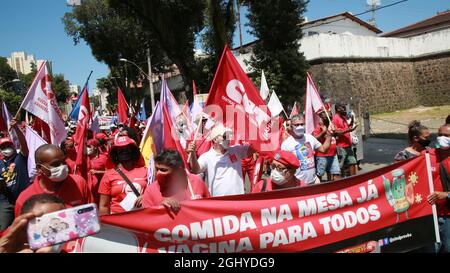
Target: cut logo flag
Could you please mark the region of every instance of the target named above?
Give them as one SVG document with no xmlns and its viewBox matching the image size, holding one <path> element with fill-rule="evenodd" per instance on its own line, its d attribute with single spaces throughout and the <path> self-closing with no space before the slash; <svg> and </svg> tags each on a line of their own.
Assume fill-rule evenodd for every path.
<svg viewBox="0 0 450 273">
<path fill-rule="evenodd" d="M 146 127 L 144 131 L 140 146 L 141 153 L 147 165 L 148 171 L 148 183 L 152 183 L 154 176 L 154 158 L 158 153 L 162 151 L 164 143 L 163 132 L 163 115 L 161 105 L 158 101 L 157 103 L 151 117 L 148 119 Z"/>
<path fill-rule="evenodd" d="M 265 100 L 266 100 L 268 96 L 270 91 L 267 83 L 265 75 L 263 70 L 262 69 L 261 79 L 260 94 L 262 99 Z"/>
<path fill-rule="evenodd" d="M 196 129 L 197 124 L 195 122 L 198 117 L 203 111 L 203 107 L 201 106 L 197 97 L 197 91 L 196 86 L 194 81 L 192 82 L 193 86 L 193 102 L 191 106 L 190 113 L 191 118 L 191 122 L 193 126 L 193 129 Z"/>
<path fill-rule="evenodd" d="M 275 91 L 273 91 L 271 95 L 270 99 L 267 106 L 268 106 L 269 109 L 271 114 L 272 114 L 272 117 L 276 117 L 277 116 L 283 111 L 284 111 L 283 105 L 281 103 Z"/>
<path fill-rule="evenodd" d="M 310 74 L 308 72 L 307 75 L 306 93 L 305 102 L 305 133 L 308 134 L 312 134 L 312 133 L 319 123 L 319 118 L 316 113 L 321 109 L 323 109 L 324 105 Z"/>
<path fill-rule="evenodd" d="M 61 111 L 58 106 L 55 94 L 53 92 L 51 84 L 51 77 L 48 71 L 47 64 L 46 60 L 39 69 L 21 105 L 24 110 L 28 111 L 49 125 L 51 140 L 51 144 L 59 145 L 66 138 L 67 134 Z"/>
<path fill-rule="evenodd" d="M 206 104 L 204 110 L 216 124 L 224 124 L 224 126 L 233 130 L 233 134 L 232 145 L 243 141 L 251 143 L 255 149 L 261 152 L 272 151 L 273 144 L 281 140 L 271 138 L 272 127 L 271 118 L 271 114 L 260 95 L 256 87 L 243 70 L 228 47 L 226 45 L 224 50 L 211 86 Z"/>
<path fill-rule="evenodd" d="M 19 149 L 20 147 L 20 143 L 17 136 L 16 131 L 10 128 L 8 128 L 11 123 L 12 119 L 12 116 L 9 111 L 7 107 L 5 102 L 3 100 L 2 107 L 2 118 L 6 123 L 7 128 L 6 129 L 8 132 L 10 137 L 13 142 L 16 149 Z"/>
</svg>

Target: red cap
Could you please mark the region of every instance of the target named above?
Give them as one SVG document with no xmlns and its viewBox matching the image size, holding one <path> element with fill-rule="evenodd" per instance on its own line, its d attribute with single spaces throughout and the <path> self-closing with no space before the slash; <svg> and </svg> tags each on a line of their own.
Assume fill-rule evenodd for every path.
<svg viewBox="0 0 450 273">
<path fill-rule="evenodd" d="M 298 158 L 292 153 L 287 151 L 279 150 L 275 152 L 273 156 L 273 159 L 289 168 L 296 169 L 297 169 L 300 167 L 300 163 Z"/>
<path fill-rule="evenodd" d="M 13 144 L 12 140 L 10 138 L 6 137 L 2 138 L 0 140 L 0 146 L 7 143 L 9 144 Z"/>
<path fill-rule="evenodd" d="M 97 133 L 95 137 L 97 139 L 101 139 L 108 140 L 108 138 L 106 134 L 102 133 Z"/>
<path fill-rule="evenodd" d="M 89 146 L 93 146 L 98 147 L 99 145 L 99 144 L 98 140 L 94 139 L 90 139 L 87 141 L 87 145 Z"/>
<path fill-rule="evenodd" d="M 137 147 L 137 146 L 136 142 L 127 136 L 119 136 L 115 141 L 112 147 L 113 148 L 123 147 L 129 145 L 133 145 Z"/>
</svg>

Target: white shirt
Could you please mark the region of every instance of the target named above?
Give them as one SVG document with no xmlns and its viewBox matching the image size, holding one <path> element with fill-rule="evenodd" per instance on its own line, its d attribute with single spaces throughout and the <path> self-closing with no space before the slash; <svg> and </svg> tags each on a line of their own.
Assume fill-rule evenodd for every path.
<svg viewBox="0 0 450 273">
<path fill-rule="evenodd" d="M 248 157 L 247 156 L 249 145 L 237 145 L 229 148 L 223 155 L 217 152 L 212 148 L 207 152 L 201 155 L 198 160 L 199 165 L 202 173 L 205 171 L 208 178 L 208 189 L 212 196 L 220 196 L 240 194 L 244 194 L 244 188 L 241 159 Z"/>
<path fill-rule="evenodd" d="M 315 137 L 309 134 L 304 134 L 304 137 L 300 139 L 295 138 L 292 136 L 288 137 L 281 145 L 281 150 L 283 150 L 291 152 L 299 159 L 300 165 L 295 174 L 296 178 L 303 181 L 307 184 L 313 184 L 315 180 L 316 176 L 315 168 L 314 151 L 322 145 Z"/>
</svg>

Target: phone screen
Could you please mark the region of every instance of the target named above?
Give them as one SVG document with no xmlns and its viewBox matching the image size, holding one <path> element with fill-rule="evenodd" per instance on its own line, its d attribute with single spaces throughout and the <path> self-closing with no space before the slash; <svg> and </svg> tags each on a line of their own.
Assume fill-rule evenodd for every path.
<svg viewBox="0 0 450 273">
<path fill-rule="evenodd" d="M 84 237 L 98 233 L 100 230 L 100 224 L 96 204 L 89 204 L 50 213 L 34 219 L 29 222 L 27 230 L 29 244 L 31 249 L 36 249 L 61 243 Z"/>
</svg>

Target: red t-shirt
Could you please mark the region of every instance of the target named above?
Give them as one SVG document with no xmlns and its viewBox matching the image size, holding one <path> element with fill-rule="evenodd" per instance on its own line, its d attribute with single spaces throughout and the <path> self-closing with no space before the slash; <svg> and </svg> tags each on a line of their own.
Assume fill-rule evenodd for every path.
<svg viewBox="0 0 450 273">
<path fill-rule="evenodd" d="M 107 170 L 102 179 L 99 186 L 98 193 L 111 196 L 111 201 L 110 210 L 111 214 L 121 213 L 126 211 L 119 205 L 128 194 L 135 194 L 131 188 L 118 172 L 114 169 Z M 138 191 L 142 194 L 144 192 L 147 185 L 147 167 L 137 167 L 129 171 L 123 168 L 121 168 L 122 171 L 128 178 L 133 184 Z"/>
<path fill-rule="evenodd" d="M 108 159 L 108 154 L 106 153 L 99 153 L 99 155 L 93 158 L 89 158 L 89 169 L 100 170 L 105 170 L 106 166 L 106 163 Z"/>
<path fill-rule="evenodd" d="M 93 202 L 93 198 L 91 193 L 89 190 L 88 185 L 84 178 L 78 175 L 71 174 L 70 173 L 64 182 L 59 190 L 55 195 L 60 198 L 64 201 L 67 208 L 78 206 L 83 204 L 87 204 Z M 16 217 L 20 215 L 20 212 L 23 205 L 31 196 L 39 194 L 48 193 L 40 186 L 39 181 L 40 176 L 36 176 L 32 184 L 25 190 L 20 194 L 16 202 L 15 207 L 15 215 Z"/>
<path fill-rule="evenodd" d="M 327 152 L 328 153 L 321 153 L 317 151 L 315 153 L 316 156 L 332 156 L 336 155 L 336 139 L 333 137 L 332 137 L 330 146 Z M 312 134 L 315 137 L 320 134 L 322 130 L 321 129 L 320 125 L 318 125 Z M 322 138 L 318 138 L 318 141 L 323 144 L 324 144 L 325 140 L 325 136 L 320 137 Z"/>
<path fill-rule="evenodd" d="M 149 207 L 162 205 L 161 204 L 164 198 L 161 193 L 160 186 L 156 179 L 146 190 L 143 196 L 142 201 L 143 207 Z M 188 174 L 188 177 L 191 184 L 192 190 L 194 194 L 194 199 L 198 199 L 207 198 L 211 196 L 204 182 L 198 175 Z M 172 197 L 176 198 L 179 201 L 192 200 L 190 190 L 188 186 L 185 191 Z"/>
<path fill-rule="evenodd" d="M 333 117 L 332 121 L 336 129 L 341 130 L 345 130 L 349 129 L 349 126 L 346 120 L 342 118 L 339 114 L 335 114 Z M 336 142 L 337 146 L 343 148 L 350 147 L 352 144 L 350 133 L 346 133 L 342 135 L 337 137 Z"/>
<path fill-rule="evenodd" d="M 440 163 L 442 162 L 446 170 L 450 175 L 450 151 L 445 151 L 438 149 L 432 149 L 428 151 L 430 152 L 432 178 L 433 178 L 434 191 L 438 191 L 442 192 L 444 191 L 442 183 L 440 176 Z M 447 200 L 438 200 L 436 203 L 437 212 L 439 216 L 450 216 L 450 210 L 446 204 Z M 426 151 L 421 152 L 425 153 Z"/>
<path fill-rule="evenodd" d="M 257 193 L 262 192 L 262 191 L 264 184 L 264 179 L 262 179 L 253 187 L 251 192 L 253 193 Z M 275 184 L 273 183 L 271 178 L 267 178 L 266 180 L 265 178 L 266 183 L 265 187 L 264 192 L 266 192 L 274 190 Z M 297 179 L 297 183 L 296 187 L 300 187 L 301 185 L 301 181 Z"/>
</svg>

